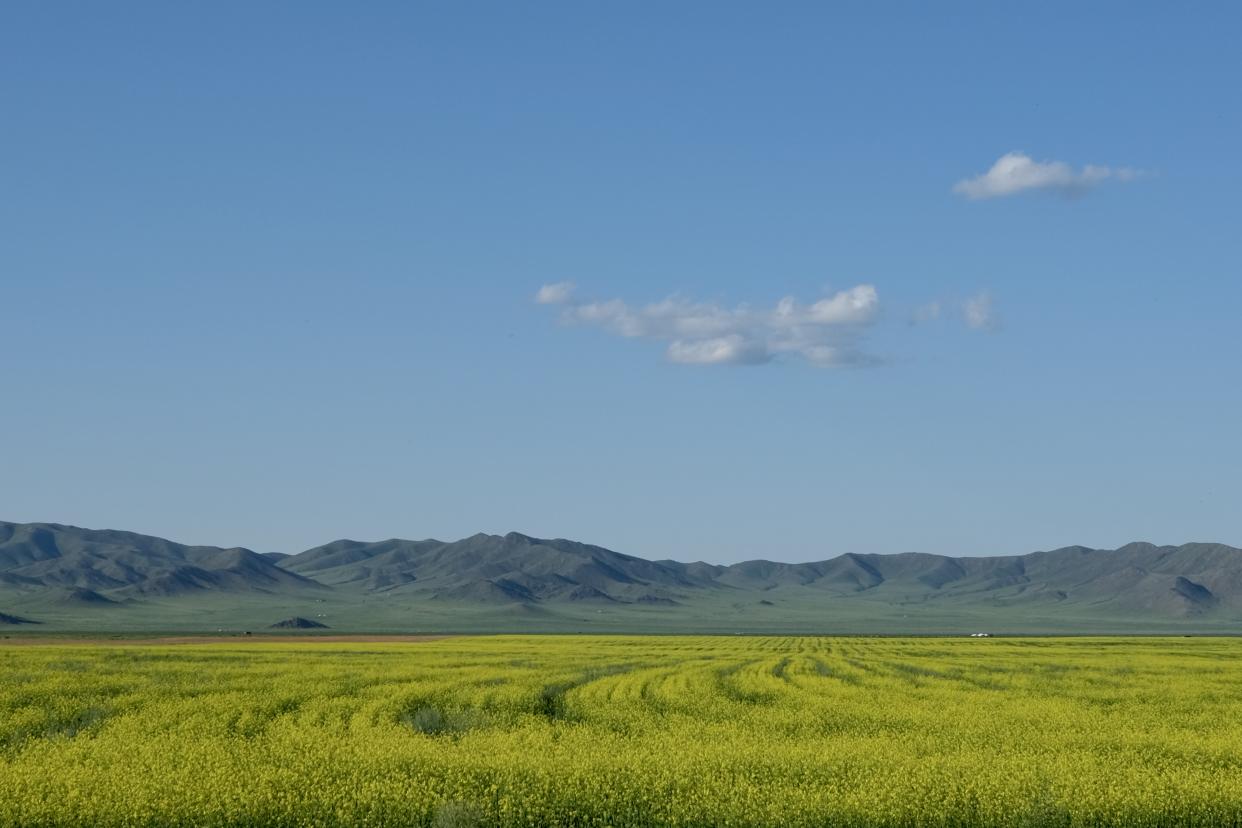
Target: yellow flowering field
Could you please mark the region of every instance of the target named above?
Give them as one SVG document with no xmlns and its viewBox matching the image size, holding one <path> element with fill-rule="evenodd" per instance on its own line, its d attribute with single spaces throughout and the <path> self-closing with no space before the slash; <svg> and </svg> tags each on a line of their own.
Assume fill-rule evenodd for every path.
<svg viewBox="0 0 1242 828">
<path fill-rule="evenodd" d="M 1242 641 L 1227 638 L 957 639 L 528 636 L 452 638 L 420 643 L 256 642 L 165 645 L 0 645 L 0 825 L 751 826 L 1242 825 Z"/>
</svg>

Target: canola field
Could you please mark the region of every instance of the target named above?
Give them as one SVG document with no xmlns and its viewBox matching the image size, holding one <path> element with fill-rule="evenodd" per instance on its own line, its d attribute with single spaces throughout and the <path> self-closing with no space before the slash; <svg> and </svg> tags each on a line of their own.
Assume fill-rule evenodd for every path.
<svg viewBox="0 0 1242 828">
<path fill-rule="evenodd" d="M 453 638 L 421 643 L 266 643 L 0 646 L 0 825 L 493 826 L 847 826 L 1242 825 L 1242 641 L 1230 639 L 951 639 L 533 636 Z"/>
</svg>

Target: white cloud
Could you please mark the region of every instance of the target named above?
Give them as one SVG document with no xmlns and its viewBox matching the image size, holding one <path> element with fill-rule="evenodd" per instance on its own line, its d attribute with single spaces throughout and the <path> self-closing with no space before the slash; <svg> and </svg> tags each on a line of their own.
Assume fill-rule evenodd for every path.
<svg viewBox="0 0 1242 828">
<path fill-rule="evenodd" d="M 685 364 L 760 364 L 768 361 L 771 357 L 763 343 L 749 340 L 738 334 L 701 340 L 674 340 L 668 345 L 667 354 L 670 361 Z"/>
<path fill-rule="evenodd" d="M 572 282 L 564 281 L 542 285 L 536 294 L 536 302 L 543 304 L 564 304 L 570 300 L 575 286 Z"/>
<path fill-rule="evenodd" d="M 1126 183 L 1139 176 L 1141 172 L 1128 168 L 1111 168 L 1106 166 L 1088 165 L 1077 171 L 1063 161 L 1037 162 L 1024 153 L 1014 151 L 1001 156 L 986 173 L 956 182 L 952 191 L 973 201 L 1014 195 L 1028 190 L 1047 190 L 1066 196 L 1080 195 L 1109 178 Z"/>
<path fill-rule="evenodd" d="M 837 293 L 832 297 L 821 300 L 810 306 L 809 315 L 814 321 L 825 324 L 859 323 L 869 321 L 878 307 L 878 293 L 872 285 L 860 285 L 855 288 Z M 793 308 L 792 300 L 784 300 L 790 302 L 790 307 Z"/>
<path fill-rule="evenodd" d="M 619 299 L 587 302 L 574 301 L 570 293 L 557 285 L 544 285 L 535 298 L 542 304 L 563 304 L 562 318 L 565 323 L 597 327 L 623 337 L 666 342 L 666 356 L 670 361 L 685 364 L 761 364 L 788 354 L 818 365 L 858 365 L 877 361 L 858 349 L 858 342 L 879 311 L 879 297 L 874 285 L 862 284 L 809 304 L 802 304 L 790 296 L 780 300 L 773 308 L 759 308 L 743 305 L 732 308 L 675 297 L 643 306 L 633 306 Z"/>
<path fill-rule="evenodd" d="M 997 326 L 998 322 L 990 294 L 984 292 L 968 299 L 963 303 L 962 310 L 966 324 L 971 328 L 977 330 L 994 330 Z"/>
</svg>

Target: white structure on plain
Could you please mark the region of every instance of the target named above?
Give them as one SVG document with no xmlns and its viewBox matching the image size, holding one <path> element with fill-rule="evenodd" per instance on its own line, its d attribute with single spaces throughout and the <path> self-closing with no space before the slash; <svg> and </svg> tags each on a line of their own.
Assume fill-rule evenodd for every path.
<svg viewBox="0 0 1242 828">
<path fill-rule="evenodd" d="M 970 637 L 982 638 L 985 637 L 991 637 L 991 633 L 981 632 L 971 633 Z"/>
</svg>

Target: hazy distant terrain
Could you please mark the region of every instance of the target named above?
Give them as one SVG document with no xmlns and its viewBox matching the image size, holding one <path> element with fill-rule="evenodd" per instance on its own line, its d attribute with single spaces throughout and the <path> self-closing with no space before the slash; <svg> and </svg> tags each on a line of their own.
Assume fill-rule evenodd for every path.
<svg viewBox="0 0 1242 828">
<path fill-rule="evenodd" d="M 1111 551 L 1074 547 L 1016 556 L 960 558 L 926 554 L 848 555 L 797 565 L 758 559 L 728 566 L 644 559 L 569 540 L 481 534 L 453 542 L 395 539 L 372 543 L 340 540 L 293 555 L 186 545 L 130 532 L 90 530 L 54 524 L 0 524 L 0 628 L 6 631 L 257 630 L 280 624 L 289 629 L 327 628 L 338 631 L 550 631 L 935 633 L 980 630 L 999 632 L 1228 632 L 1242 629 L 1242 550 L 1221 544 L 1193 543 L 1175 547 L 1135 543 Z"/>
</svg>

